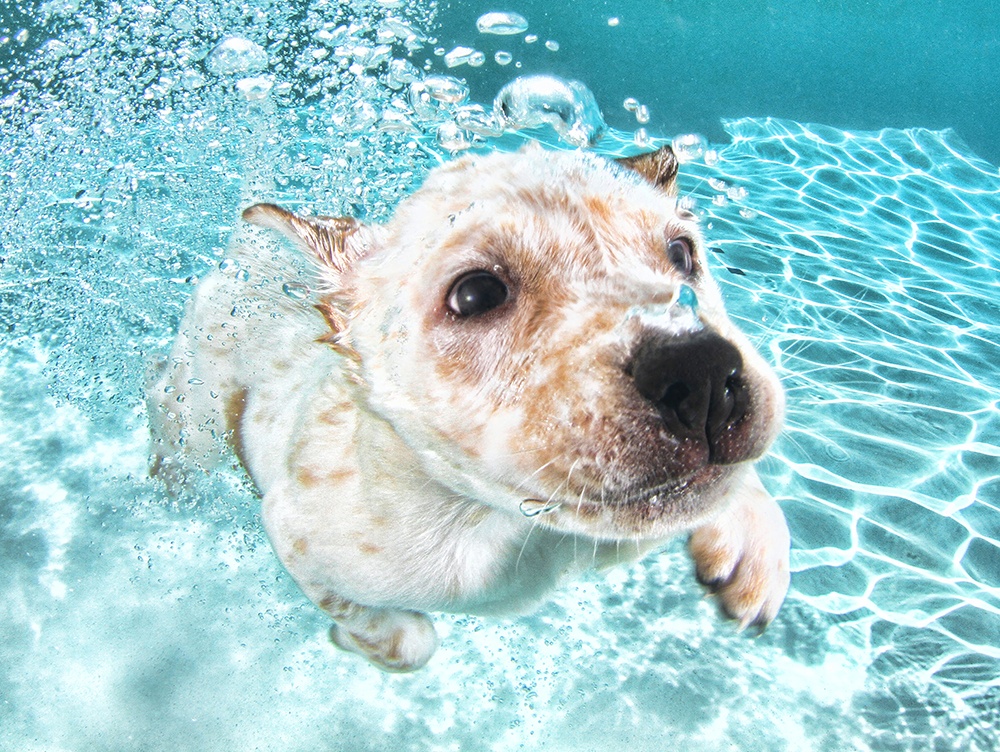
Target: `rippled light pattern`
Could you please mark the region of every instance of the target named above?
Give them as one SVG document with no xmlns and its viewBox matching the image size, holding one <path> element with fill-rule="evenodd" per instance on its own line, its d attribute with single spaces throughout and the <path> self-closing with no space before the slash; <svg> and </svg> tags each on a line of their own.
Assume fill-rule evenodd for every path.
<svg viewBox="0 0 1000 752">
<path fill-rule="evenodd" d="M 387 676 L 334 649 L 324 637 L 328 621 L 297 592 L 263 539 L 255 496 L 238 468 L 203 479 L 176 501 L 146 478 L 147 437 L 142 388 L 150 359 L 166 348 L 197 278 L 227 259 L 226 244 L 243 205 L 266 198 L 296 208 L 382 219 L 439 159 L 400 92 L 419 75 L 407 56 L 432 58 L 429 11 L 398 0 L 249 12 L 223 5 L 125 3 L 116 16 L 84 2 L 51 5 L 26 37 L 36 48 L 27 66 L 5 75 L 0 106 L 0 354 L 0 748 L 24 750 L 146 749 L 559 750 L 699 750 L 926 750 L 993 750 L 1000 717 L 1000 288 L 1000 180 L 996 168 L 974 159 L 951 134 L 912 130 L 864 134 L 770 120 L 732 121 L 729 145 L 699 145 L 681 169 L 682 194 L 703 217 L 713 266 L 733 313 L 777 367 L 789 391 L 788 429 L 763 467 L 766 483 L 782 500 L 794 537 L 792 592 L 779 619 L 757 640 L 736 633 L 701 595 L 679 541 L 641 564 L 570 583 L 534 615 L 504 621 L 439 617 L 442 647 L 427 669 L 411 676 Z M 234 34 L 266 50 L 253 64 L 268 83 L 251 97 L 200 58 Z M 608 134 L 597 148 L 635 151 L 632 134 Z"/>
</svg>

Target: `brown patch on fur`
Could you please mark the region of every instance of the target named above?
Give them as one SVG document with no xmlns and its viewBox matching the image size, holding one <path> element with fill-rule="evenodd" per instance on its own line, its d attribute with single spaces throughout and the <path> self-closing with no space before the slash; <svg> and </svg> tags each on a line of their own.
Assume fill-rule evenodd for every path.
<svg viewBox="0 0 1000 752">
<path fill-rule="evenodd" d="M 342 424 L 349 413 L 352 407 L 351 403 L 345 403 L 336 404 L 331 408 L 323 411 L 317 416 L 317 420 L 325 425 L 338 426 Z"/>
<path fill-rule="evenodd" d="M 394 631 L 389 639 L 387 648 L 384 655 L 387 660 L 393 663 L 397 663 L 402 659 L 401 651 L 401 647 L 404 635 L 403 629 Z"/>
<path fill-rule="evenodd" d="M 354 470 L 347 468 L 345 469 L 331 469 L 327 471 L 323 477 L 323 480 L 328 483 L 336 484 L 345 482 L 354 478 L 356 474 Z"/>
<path fill-rule="evenodd" d="M 298 484 L 307 489 L 314 487 L 321 482 L 321 478 L 314 473 L 312 471 L 308 466 L 299 466 L 296 471 L 295 477 Z"/>
<path fill-rule="evenodd" d="M 359 551 L 364 554 L 371 555 L 377 555 L 383 551 L 382 547 L 366 542 L 362 542 L 358 547 Z"/>
<path fill-rule="evenodd" d="M 299 465 L 295 470 L 295 478 L 298 484 L 307 489 L 314 488 L 321 485 L 338 485 L 354 478 L 356 474 L 354 470 L 341 468 L 329 469 L 320 473 L 315 472 L 313 468 L 307 465 Z"/>
<path fill-rule="evenodd" d="M 295 553 L 301 555 L 305 555 L 308 550 L 308 543 L 304 538 L 299 538 L 294 541 L 292 548 Z"/>
<path fill-rule="evenodd" d="M 335 594 L 330 593 L 319 600 L 318 606 L 335 619 L 343 619 L 348 618 L 358 613 L 361 607 L 349 600 Z"/>
<path fill-rule="evenodd" d="M 612 207 L 607 200 L 599 196 L 590 195 L 584 197 L 584 204 L 588 212 L 592 215 L 591 219 L 599 221 L 603 223 L 610 224 L 614 221 L 615 217 Z"/>
<path fill-rule="evenodd" d="M 242 465 L 247 468 L 245 448 L 241 434 L 250 388 L 242 387 L 228 394 L 225 400 L 224 413 L 226 428 L 229 434 L 229 442 Z"/>
</svg>

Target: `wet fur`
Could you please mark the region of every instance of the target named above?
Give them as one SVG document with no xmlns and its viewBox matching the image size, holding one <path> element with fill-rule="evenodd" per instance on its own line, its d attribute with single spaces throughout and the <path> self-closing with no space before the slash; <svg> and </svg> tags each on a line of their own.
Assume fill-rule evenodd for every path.
<svg viewBox="0 0 1000 752">
<path fill-rule="evenodd" d="M 744 625 L 772 620 L 788 585 L 788 534 L 782 514 L 751 467 L 779 430 L 784 398 L 773 373 L 728 318 L 706 264 L 697 224 L 674 200 L 676 163 L 668 149 L 617 163 L 591 155 L 529 151 L 459 159 L 437 169 L 385 226 L 367 226 L 349 218 L 300 218 L 272 205 L 254 205 L 243 214 L 252 225 L 235 240 L 232 253 L 245 273 L 215 271 L 201 283 L 188 309 L 166 369 L 149 394 L 156 474 L 177 485 L 193 463 L 209 469 L 232 446 L 263 497 L 264 524 L 276 552 L 303 592 L 333 618 L 332 641 L 389 671 L 415 670 L 429 659 L 438 641 L 426 612 L 507 613 L 528 610 L 573 570 L 637 558 L 673 534 L 688 532 L 699 578 L 717 592 L 725 610 Z M 697 293 L 697 326 L 710 327 L 739 349 L 753 409 L 720 442 L 726 462 L 709 462 L 702 445 L 675 437 L 628 377 L 629 361 L 644 338 L 671 324 L 681 283 Z M 496 273 L 512 292 L 508 303 L 481 316 L 459 319 L 445 302 L 457 277 L 476 268 Z M 684 280 L 666 257 L 667 243 L 681 235 L 692 239 L 697 274 Z M 312 294 L 303 300 L 282 291 L 287 282 L 306 284 Z M 291 239 L 299 254 L 278 240 Z"/>
</svg>

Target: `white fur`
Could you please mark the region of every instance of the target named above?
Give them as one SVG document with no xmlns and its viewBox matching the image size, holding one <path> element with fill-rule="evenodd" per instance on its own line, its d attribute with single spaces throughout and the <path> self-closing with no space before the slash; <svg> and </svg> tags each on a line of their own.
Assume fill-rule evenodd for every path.
<svg viewBox="0 0 1000 752">
<path fill-rule="evenodd" d="M 689 531 L 700 578 L 716 586 L 723 606 L 743 625 L 772 620 L 788 585 L 788 533 L 781 511 L 764 490 L 750 464 L 768 445 L 779 427 L 783 399 L 773 373 L 729 321 L 702 257 L 698 279 L 683 280 L 664 258 L 663 246 L 682 234 L 702 253 L 700 237 L 691 216 L 677 211 L 669 184 L 588 155 L 534 152 L 462 159 L 439 168 L 385 227 L 296 218 L 274 207 L 254 207 L 246 217 L 291 238 L 305 254 L 295 256 L 270 233 L 251 228 L 233 244 L 241 270 L 216 271 L 201 283 L 189 307 L 168 363 L 149 397 L 156 472 L 176 485 L 192 463 L 208 468 L 225 455 L 221 439 L 228 439 L 262 494 L 265 526 L 276 552 L 304 593 L 333 617 L 332 641 L 390 671 L 414 670 L 428 661 L 438 642 L 426 611 L 502 613 L 531 609 L 568 572 L 636 557 L 677 532 Z M 659 326 L 668 331 L 680 284 L 690 284 L 698 298 L 677 332 L 710 326 L 740 349 L 754 411 L 735 440 L 739 462 L 706 466 L 664 427 L 624 371 L 641 338 Z M 444 303 L 455 278 L 474 269 L 495 270 L 515 292 L 499 316 L 463 320 Z M 314 294 L 302 301 L 281 292 L 288 281 L 308 285 Z"/>
</svg>

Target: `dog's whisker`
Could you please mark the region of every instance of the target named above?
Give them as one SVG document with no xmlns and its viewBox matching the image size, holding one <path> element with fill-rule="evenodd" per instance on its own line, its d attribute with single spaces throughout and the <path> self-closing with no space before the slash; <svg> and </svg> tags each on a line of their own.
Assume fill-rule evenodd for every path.
<svg viewBox="0 0 1000 752">
<path fill-rule="evenodd" d="M 547 468 L 554 464 L 558 460 L 562 457 L 554 457 L 535 469 L 532 473 L 525 477 L 515 486 L 515 490 L 519 490 L 525 487 L 530 481 Z"/>
</svg>

